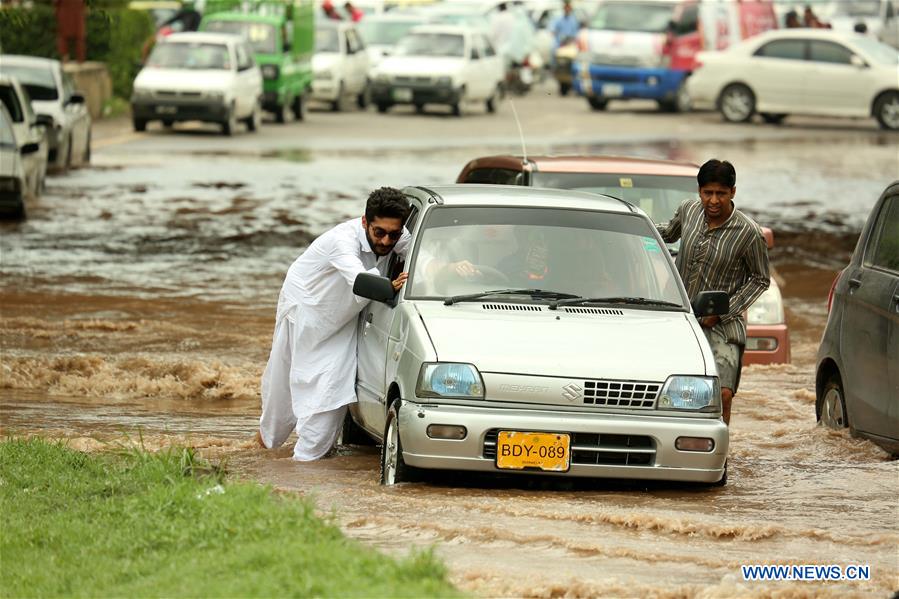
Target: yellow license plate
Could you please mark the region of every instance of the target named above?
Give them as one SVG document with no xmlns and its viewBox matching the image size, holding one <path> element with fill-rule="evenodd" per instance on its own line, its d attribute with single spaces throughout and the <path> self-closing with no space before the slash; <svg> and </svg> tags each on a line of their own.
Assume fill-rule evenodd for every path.
<svg viewBox="0 0 899 599">
<path fill-rule="evenodd" d="M 496 466 L 501 469 L 514 469 L 519 470 L 534 468 L 546 471 L 565 472 L 569 469 L 570 459 L 570 438 L 569 434 L 504 431 L 499 431 L 497 441 Z"/>
</svg>

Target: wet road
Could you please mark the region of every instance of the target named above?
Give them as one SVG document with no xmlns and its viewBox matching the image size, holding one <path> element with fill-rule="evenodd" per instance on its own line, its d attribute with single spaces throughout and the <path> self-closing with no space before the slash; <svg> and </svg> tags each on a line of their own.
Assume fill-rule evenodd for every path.
<svg viewBox="0 0 899 599">
<path fill-rule="evenodd" d="M 111 443 L 141 443 L 150 448 L 188 442 L 213 459 L 225 459 L 236 474 L 315 497 L 326 514 L 332 511 L 347 533 L 379 548 L 403 554 L 411 547 L 436 545 L 458 587 L 483 596 L 889 596 L 899 585 L 899 465 L 871 444 L 815 426 L 813 360 L 826 318 L 826 296 L 834 275 L 850 254 L 859 227 L 885 184 L 899 176 L 898 137 L 883 135 L 868 122 L 798 120 L 783 127 L 723 126 L 714 115 L 659 115 L 638 105 L 593 115 L 582 101 L 534 96 L 517 101 L 530 152 L 598 152 L 702 161 L 725 156 L 738 166 L 738 205 L 775 230 L 777 244 L 771 256 L 782 277 L 793 346 L 792 365 L 748 368 L 733 410 L 729 485 L 714 490 L 678 485 L 447 476 L 389 489 L 377 486 L 377 456 L 374 449 L 345 448 L 335 457 L 305 466 L 291 462 L 289 448 L 265 453 L 250 442 L 258 414 L 258 382 L 269 348 L 277 292 L 285 269 L 311 238 L 333 224 L 360 213 L 366 192 L 376 186 L 451 182 L 465 161 L 476 155 L 520 150 L 508 106 L 494 118 L 474 109 L 461 121 L 441 115 L 311 113 L 307 123 L 263 127 L 262 134 L 225 139 L 206 131 L 152 131 L 140 136 L 109 126 L 98 138 L 93 167 L 50 180 L 48 191 L 23 224 L 0 224 L 0 422 L 3 434 L 37 434 L 66 438 L 75 448 L 96 449 Z M 743 582 L 740 564 L 870 564 L 871 582 Z"/>
</svg>

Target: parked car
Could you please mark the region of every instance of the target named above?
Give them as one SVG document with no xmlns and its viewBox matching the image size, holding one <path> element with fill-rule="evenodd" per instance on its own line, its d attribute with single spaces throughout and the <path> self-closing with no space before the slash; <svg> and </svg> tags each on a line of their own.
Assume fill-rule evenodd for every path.
<svg viewBox="0 0 899 599">
<path fill-rule="evenodd" d="M 790 114 L 864 118 L 873 116 L 884 129 L 899 130 L 899 51 L 868 37 L 852 33 L 841 33 L 823 29 L 789 29 L 762 34 L 724 52 L 705 52 L 698 55 L 701 66 L 688 81 L 689 93 L 696 108 L 718 109 L 726 121 L 747 122 L 757 113 L 768 123 L 779 123 Z"/>
<path fill-rule="evenodd" d="M 816 386 L 816 415 L 819 422 L 831 428 L 848 428 L 852 433 L 869 439 L 894 455 L 899 455 L 899 179 L 887 187 L 875 205 L 861 234 L 849 264 L 836 278 L 829 294 L 827 323 L 817 355 Z"/>
<path fill-rule="evenodd" d="M 398 42 L 404 37 L 415 27 L 426 23 L 424 17 L 417 13 L 409 13 L 393 11 L 389 11 L 376 15 L 368 16 L 358 23 L 359 32 L 365 44 L 369 57 L 369 70 L 375 67 L 386 57 L 393 53 Z"/>
<path fill-rule="evenodd" d="M 21 144 L 14 132 L 12 120 L 4 104 L 0 104 L 0 214 L 21 220 L 26 214 L 26 202 L 29 196 L 28 183 L 23 158 L 38 151 L 39 147 L 37 143 L 29 143 Z"/>
<path fill-rule="evenodd" d="M 47 125 L 48 143 L 48 159 L 50 167 L 59 171 L 66 171 L 69 167 L 89 164 L 91 157 L 91 118 L 82 93 L 76 91 L 71 75 L 64 72 L 60 61 L 29 56 L 1 55 L 0 60 L 3 75 L 17 78 L 29 95 L 34 112 L 43 117 Z"/>
<path fill-rule="evenodd" d="M 7 108 L 19 149 L 28 144 L 38 144 L 38 150 L 34 152 L 24 153 L 22 157 L 26 181 L 26 190 L 32 197 L 36 198 L 40 196 L 44 186 L 48 163 L 48 144 L 45 124 L 50 121 L 45 118 L 42 122 L 34 112 L 27 92 L 20 84 L 16 78 L 0 73 L 0 101 Z"/>
<path fill-rule="evenodd" d="M 245 41 L 238 35 L 189 32 L 169 35 L 155 45 L 145 66 L 135 79 L 131 101 L 133 126 L 135 131 L 145 131 L 149 121 L 160 121 L 168 128 L 177 122 L 200 121 L 219 124 L 225 136 L 236 133 L 238 120 L 243 122 L 250 133 L 256 131 L 261 123 L 262 76 Z"/>
<path fill-rule="evenodd" d="M 834 30 L 846 32 L 854 31 L 860 24 L 864 26 L 866 34 L 894 47 L 899 47 L 899 0 L 842 0 L 834 3 L 835 10 L 829 21 Z"/>
<path fill-rule="evenodd" d="M 316 24 L 315 39 L 315 54 L 312 61 L 314 75 L 312 89 L 312 99 L 330 104 L 333 111 L 345 110 L 347 100 L 354 99 L 357 106 L 362 109 L 367 107 L 369 99 L 369 58 L 365 45 L 354 23 L 343 21 L 320 21 Z"/>
<path fill-rule="evenodd" d="M 483 102 L 488 112 L 494 112 L 498 101 L 502 97 L 503 63 L 484 33 L 475 28 L 449 25 L 427 25 L 416 28 L 398 44 L 394 53 L 383 61 L 373 70 L 372 99 L 380 113 L 384 113 L 392 106 L 400 104 L 413 105 L 420 113 L 428 103 L 448 105 L 456 116 L 461 115 L 463 102 Z"/>
<path fill-rule="evenodd" d="M 720 393 L 712 355 L 673 264 L 653 224 L 644 213 L 617 199 L 570 191 L 489 186 L 459 185 L 405 188 L 414 212 L 407 225 L 413 237 L 407 259 L 409 279 L 396 297 L 389 278 L 363 273 L 355 280 L 354 293 L 372 300 L 360 318 L 357 385 L 358 403 L 352 406 L 343 439 L 363 431 L 382 442 L 382 484 L 394 484 L 413 477 L 417 468 L 569 476 L 723 482 L 728 448 L 728 429 L 721 418 Z M 727 309 L 727 294 L 712 291 L 694 301 L 698 313 L 721 313 Z M 475 267 L 466 276 L 457 266 L 463 259 Z M 596 259 L 582 259 L 589 251 Z"/>
<path fill-rule="evenodd" d="M 530 156 L 525 161 L 519 156 L 499 155 L 474 159 L 465 165 L 457 178 L 456 183 L 493 183 L 580 190 L 612 196 L 631 203 L 645 212 L 655 224 L 668 222 L 683 199 L 696 197 L 698 190 L 696 176 L 699 167 L 691 163 L 635 158 L 591 156 Z M 747 335 L 743 364 L 789 363 L 791 359 L 791 347 L 780 288 L 773 273 L 769 287 L 753 304 L 746 315 Z M 774 236 L 770 229 L 763 227 L 769 250 L 774 246 Z M 670 253 L 676 254 L 681 242 L 668 245 Z"/>
</svg>

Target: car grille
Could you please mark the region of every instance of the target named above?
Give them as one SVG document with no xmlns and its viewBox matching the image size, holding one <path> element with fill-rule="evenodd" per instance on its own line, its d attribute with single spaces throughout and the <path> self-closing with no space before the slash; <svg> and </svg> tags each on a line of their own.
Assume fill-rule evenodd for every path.
<svg viewBox="0 0 899 599">
<path fill-rule="evenodd" d="M 661 383 L 630 381 L 586 380 L 583 385 L 583 403 L 592 405 L 612 407 L 639 408 L 653 408 L 662 385 Z"/>
<path fill-rule="evenodd" d="M 655 443 L 652 437 L 641 435 L 630 435 L 571 432 L 571 463 L 579 465 L 612 465 L 635 466 L 653 466 L 656 454 Z M 485 436 L 482 455 L 486 459 L 494 460 L 496 456 L 496 447 L 499 429 L 489 429 Z"/>
<path fill-rule="evenodd" d="M 202 97 L 202 92 L 177 91 L 169 90 L 157 90 L 152 93 L 159 98 L 167 98 L 172 99 L 176 98 L 197 99 Z"/>
<path fill-rule="evenodd" d="M 394 83 L 404 85 L 427 85 L 432 82 L 432 78 L 428 76 L 395 76 L 394 79 Z"/>
</svg>

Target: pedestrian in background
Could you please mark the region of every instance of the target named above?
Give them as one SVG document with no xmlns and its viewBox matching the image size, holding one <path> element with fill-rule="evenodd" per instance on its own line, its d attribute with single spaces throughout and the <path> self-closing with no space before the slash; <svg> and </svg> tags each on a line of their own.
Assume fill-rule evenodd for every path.
<svg viewBox="0 0 899 599">
<path fill-rule="evenodd" d="M 574 40 L 579 32 L 581 25 L 573 11 L 572 6 L 570 1 L 566 0 L 563 3 L 563 14 L 557 17 L 550 26 L 550 32 L 552 33 L 554 41 L 551 56 L 554 63 L 555 58 L 555 51 L 562 45 Z"/>
<path fill-rule="evenodd" d="M 289 269 L 279 295 L 272 349 L 262 380 L 262 412 L 256 441 L 265 448 L 279 447 L 295 429 L 298 436 L 292 458 L 299 461 L 315 460 L 327 455 L 336 442 L 349 404 L 356 402 L 357 317 L 369 301 L 352 293 L 356 275 L 365 272 L 386 276 L 390 257 L 394 253 L 404 257 L 409 236 L 404 226 L 410 212 L 409 204 L 401 190 L 383 187 L 369 194 L 364 216 L 340 224 L 318 237 L 294 262 Z M 397 292 L 406 281 L 406 273 L 401 273 L 392 283 Z"/>
<path fill-rule="evenodd" d="M 322 4 L 322 10 L 324 14 L 328 19 L 341 21 L 342 18 L 335 8 L 330 0 L 325 0 Z"/>
<path fill-rule="evenodd" d="M 344 5 L 344 7 L 351 20 L 354 22 L 360 22 L 364 16 L 364 12 L 358 8 L 348 1 Z"/>
<path fill-rule="evenodd" d="M 697 176 L 700 199 L 687 200 L 680 205 L 670 222 L 659 226 L 659 232 L 666 243 L 683 240 L 675 262 L 691 302 L 703 291 L 724 291 L 730 295 L 730 311 L 724 316 L 708 316 L 700 319 L 700 323 L 714 353 L 722 394 L 722 412 L 725 423 L 729 423 L 732 400 L 738 389 L 746 336 L 746 325 L 743 314 L 770 285 L 770 277 L 767 245 L 760 226 L 734 206 L 736 172 L 730 162 L 713 159 L 702 165 Z"/>
</svg>

